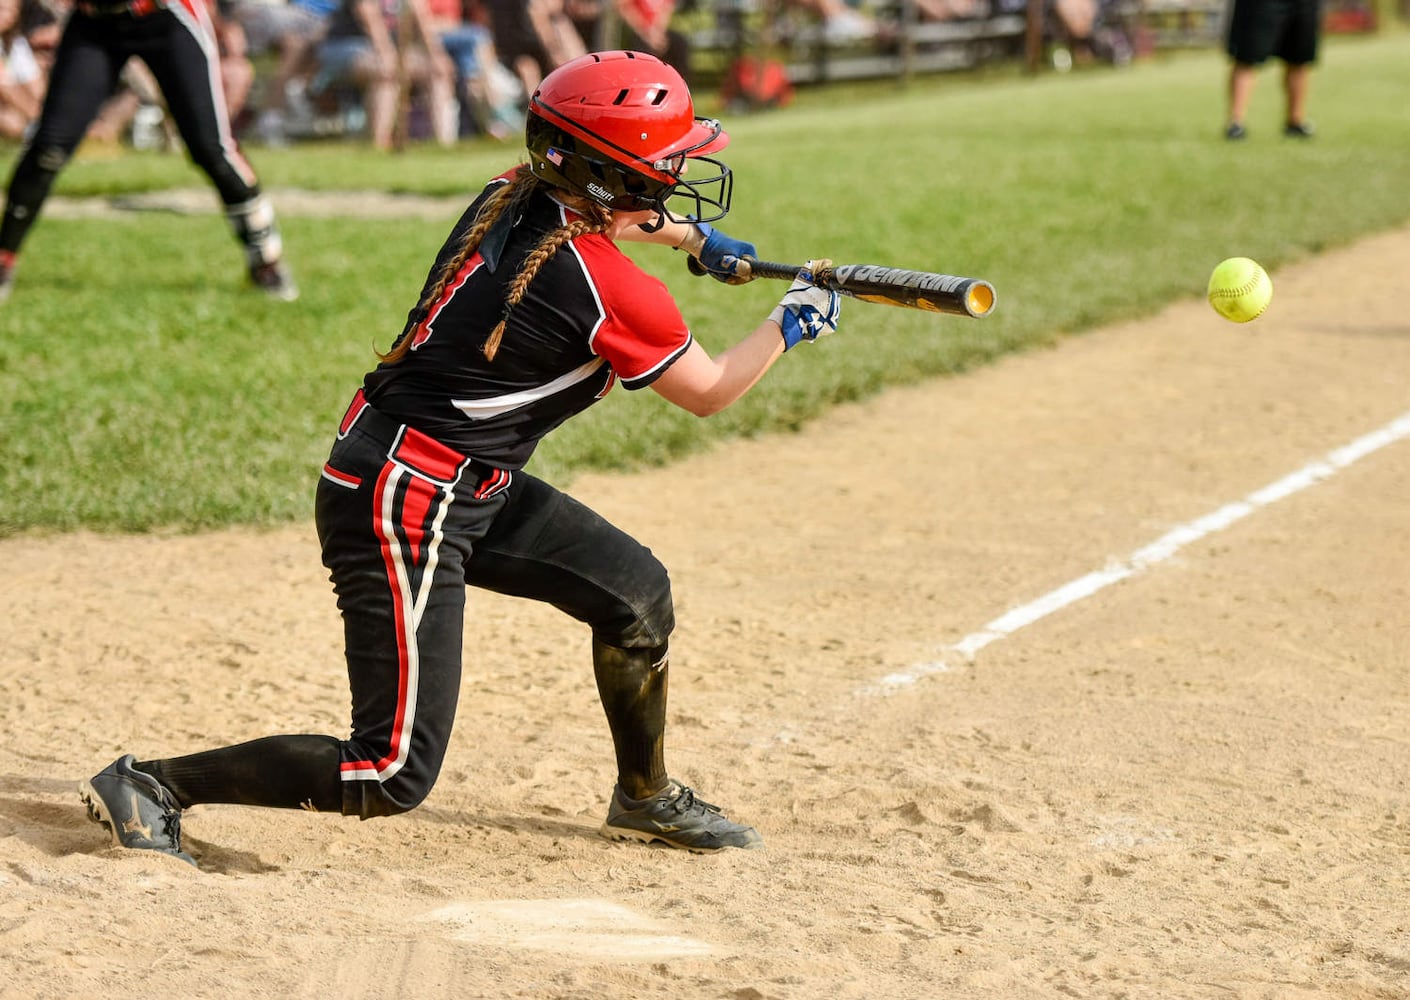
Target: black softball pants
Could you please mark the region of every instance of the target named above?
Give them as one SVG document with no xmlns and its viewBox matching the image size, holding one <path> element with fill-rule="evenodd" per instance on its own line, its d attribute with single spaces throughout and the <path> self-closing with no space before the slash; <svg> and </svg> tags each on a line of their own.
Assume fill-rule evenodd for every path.
<svg viewBox="0 0 1410 1000">
<path fill-rule="evenodd" d="M 360 393 L 343 422 L 318 486 L 315 511 L 318 533 L 343 618 L 352 706 L 351 738 L 339 742 L 343 813 L 365 818 L 407 811 L 423 801 L 437 779 L 451 734 L 460 688 L 467 585 L 549 603 L 591 627 L 599 683 L 621 766 L 641 781 L 665 782 L 660 748 L 665 709 L 665 646 L 675 623 L 667 571 L 648 549 L 580 503 L 534 476 L 487 467 L 387 418 L 365 404 Z"/>
</svg>

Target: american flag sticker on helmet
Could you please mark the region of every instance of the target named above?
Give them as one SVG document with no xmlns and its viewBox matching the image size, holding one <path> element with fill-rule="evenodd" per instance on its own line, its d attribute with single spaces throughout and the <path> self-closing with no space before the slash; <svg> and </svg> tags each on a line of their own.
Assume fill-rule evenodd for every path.
<svg viewBox="0 0 1410 1000">
<path fill-rule="evenodd" d="M 553 147 L 549 147 L 545 154 L 547 159 L 556 166 L 561 166 L 564 158 L 563 153 Z"/>
</svg>

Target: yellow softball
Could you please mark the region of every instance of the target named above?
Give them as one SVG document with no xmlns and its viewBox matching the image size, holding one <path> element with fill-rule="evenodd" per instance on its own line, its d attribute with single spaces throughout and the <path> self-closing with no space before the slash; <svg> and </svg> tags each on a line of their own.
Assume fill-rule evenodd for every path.
<svg viewBox="0 0 1410 1000">
<path fill-rule="evenodd" d="M 1215 268 L 1209 280 L 1207 292 L 1210 305 L 1222 316 L 1232 321 L 1243 323 L 1256 319 L 1266 310 L 1271 301 L 1273 290 L 1271 280 L 1260 264 L 1248 257 L 1234 257 L 1222 261 Z"/>
</svg>

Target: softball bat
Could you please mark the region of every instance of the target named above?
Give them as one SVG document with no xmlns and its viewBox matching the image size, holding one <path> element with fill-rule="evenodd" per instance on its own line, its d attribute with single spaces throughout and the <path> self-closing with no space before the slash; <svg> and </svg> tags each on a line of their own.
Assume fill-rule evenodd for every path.
<svg viewBox="0 0 1410 1000">
<path fill-rule="evenodd" d="M 996 301 L 994 287 L 988 282 L 981 279 L 867 264 L 833 264 L 827 260 L 815 261 L 814 284 L 856 299 L 874 303 L 975 318 L 987 316 L 993 311 Z M 748 280 L 767 278 L 792 281 L 804 265 L 778 263 L 743 256 L 737 275 Z M 704 266 L 691 257 L 688 262 L 695 274 L 706 274 Z"/>
</svg>

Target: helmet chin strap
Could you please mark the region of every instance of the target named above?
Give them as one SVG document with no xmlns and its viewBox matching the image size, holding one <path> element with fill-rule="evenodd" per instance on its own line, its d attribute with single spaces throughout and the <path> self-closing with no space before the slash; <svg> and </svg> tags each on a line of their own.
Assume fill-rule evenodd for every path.
<svg viewBox="0 0 1410 1000">
<path fill-rule="evenodd" d="M 639 228 L 647 233 L 654 233 L 659 231 L 665 224 L 667 220 L 667 215 L 665 211 L 661 209 L 653 221 L 639 224 Z"/>
</svg>

